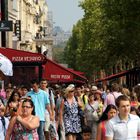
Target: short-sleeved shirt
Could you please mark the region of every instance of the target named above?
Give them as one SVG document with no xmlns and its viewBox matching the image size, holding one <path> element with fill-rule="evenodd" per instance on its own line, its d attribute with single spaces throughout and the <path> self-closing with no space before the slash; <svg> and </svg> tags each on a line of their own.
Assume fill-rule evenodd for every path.
<svg viewBox="0 0 140 140">
<path fill-rule="evenodd" d="M 121 95 L 123 94 L 119 92 L 111 92 L 113 93 L 109 93 L 106 97 L 104 103 L 104 111 L 106 109 L 107 105 L 111 104 L 115 105 L 115 99 L 116 99 Z"/>
<path fill-rule="evenodd" d="M 96 121 L 95 118 L 93 118 L 93 112 L 94 112 L 94 110 L 97 111 L 99 107 L 99 103 L 97 101 L 94 102 L 94 104 L 90 105 L 89 104 L 86 104 L 85 109 L 84 108 L 85 116 L 88 121 Z M 93 110 L 93 109 L 95 109 Z M 92 107 L 91 107 L 92 106 Z"/>
<path fill-rule="evenodd" d="M 5 127 L 4 127 L 2 122 L 2 118 L 0 116 L 0 140 L 4 140 L 5 138 L 4 134 L 5 134 L 9 124 L 9 119 L 5 117 L 4 116 L 5 123 Z"/>
<path fill-rule="evenodd" d="M 49 97 L 50 104 L 55 105 L 54 95 L 51 89 L 47 88 L 46 90 L 44 90 L 48 97 Z M 46 112 L 45 113 L 46 115 L 49 115 L 49 113 L 48 110 L 46 109 Z M 49 93 L 49 92 L 51 92 Z M 50 91 L 49 91 L 50 90 Z"/>
<path fill-rule="evenodd" d="M 113 139 L 114 140 L 137 140 L 137 135 L 140 131 L 140 119 L 139 117 L 135 115 L 129 114 L 129 116 L 128 121 L 121 120 L 118 115 L 117 115 L 110 120 L 106 123 L 106 134 L 104 134 L 108 137 L 112 137 Z"/>
<path fill-rule="evenodd" d="M 44 91 L 40 89 L 39 89 L 38 93 L 35 93 L 33 90 L 27 93 L 27 96 L 31 96 L 31 98 L 35 106 L 35 110 L 36 116 L 38 116 L 40 119 L 40 121 L 45 121 L 45 113 L 46 105 L 50 104 L 49 98 L 45 91 Z"/>
</svg>

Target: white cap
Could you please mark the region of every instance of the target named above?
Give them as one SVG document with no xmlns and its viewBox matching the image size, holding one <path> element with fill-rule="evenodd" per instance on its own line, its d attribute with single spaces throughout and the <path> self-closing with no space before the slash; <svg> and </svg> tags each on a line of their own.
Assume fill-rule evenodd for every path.
<svg viewBox="0 0 140 140">
<path fill-rule="evenodd" d="M 74 84 L 70 84 L 69 86 L 68 84 L 68 87 L 75 88 L 75 85 Z"/>
<path fill-rule="evenodd" d="M 92 86 L 91 90 L 96 91 L 97 90 L 97 86 Z"/>
</svg>

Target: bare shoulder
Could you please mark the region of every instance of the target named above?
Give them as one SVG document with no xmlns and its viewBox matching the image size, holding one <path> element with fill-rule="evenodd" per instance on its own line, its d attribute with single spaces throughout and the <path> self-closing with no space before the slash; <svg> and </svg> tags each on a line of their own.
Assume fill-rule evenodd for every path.
<svg viewBox="0 0 140 140">
<path fill-rule="evenodd" d="M 17 120 L 17 116 L 15 116 L 11 118 L 9 124 L 10 127 L 13 127 Z"/>
<path fill-rule="evenodd" d="M 101 121 L 98 125 L 99 130 L 102 126 L 102 122 Z"/>
<path fill-rule="evenodd" d="M 39 117 L 34 115 L 32 115 L 32 120 L 38 120 L 39 122 Z"/>
</svg>

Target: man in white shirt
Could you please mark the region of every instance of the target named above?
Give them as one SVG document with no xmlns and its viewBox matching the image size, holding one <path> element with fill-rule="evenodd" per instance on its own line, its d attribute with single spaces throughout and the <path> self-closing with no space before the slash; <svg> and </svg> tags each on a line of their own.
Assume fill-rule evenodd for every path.
<svg viewBox="0 0 140 140">
<path fill-rule="evenodd" d="M 0 99 L 0 140 L 4 140 L 6 135 L 6 131 L 8 127 L 9 123 L 9 119 L 5 117 L 4 116 L 5 109 L 4 105 L 2 101 L 2 99 Z"/>
<path fill-rule="evenodd" d="M 137 140 L 138 136 L 140 133 L 140 118 L 138 116 L 130 114 L 130 101 L 128 97 L 124 95 L 120 95 L 116 100 L 116 105 L 118 108 L 119 114 L 114 117 L 106 123 L 106 132 L 105 137 L 106 135 L 106 140 Z"/>
<path fill-rule="evenodd" d="M 56 123 L 54 122 L 55 114 L 55 109 L 54 111 L 55 107 L 54 95 L 51 88 L 48 88 L 48 83 L 46 79 L 42 79 L 40 82 L 40 87 L 44 92 L 45 90 L 45 92 L 49 98 L 50 104 L 50 109 L 52 116 L 50 116 L 50 114 L 46 108 L 45 117 L 45 129 L 44 127 L 45 135 L 45 139 L 47 140 L 51 139 L 49 137 L 49 129 L 51 122 Z"/>
</svg>

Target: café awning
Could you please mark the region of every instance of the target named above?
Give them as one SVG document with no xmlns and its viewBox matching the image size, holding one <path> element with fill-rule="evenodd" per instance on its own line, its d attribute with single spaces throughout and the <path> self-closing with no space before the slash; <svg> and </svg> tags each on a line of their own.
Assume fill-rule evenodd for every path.
<svg viewBox="0 0 140 140">
<path fill-rule="evenodd" d="M 0 53 L 4 55 L 9 59 L 10 59 L 13 64 L 18 63 L 28 63 L 26 64 L 30 63 L 29 64 L 31 63 L 42 64 L 46 63 L 46 57 L 43 55 L 39 53 L 34 53 L 25 51 L 12 49 L 10 48 L 6 48 L 0 47 Z"/>
<path fill-rule="evenodd" d="M 81 75 L 77 72 L 75 71 L 64 67 L 51 60 L 47 59 L 47 63 L 44 65 L 44 69 L 43 76 L 45 78 L 49 81 L 53 83 L 57 83 L 70 82 L 80 83 L 84 83 L 88 80 L 87 79 L 85 76 Z"/>
<path fill-rule="evenodd" d="M 100 82 L 109 80 L 121 77 L 121 76 L 125 76 L 129 71 L 130 70 L 127 70 L 114 74 L 108 76 L 100 79 L 96 79 L 95 82 Z"/>
<path fill-rule="evenodd" d="M 45 78 L 49 81 L 53 83 L 70 82 L 81 83 L 85 83 L 87 80 L 87 78 L 81 74 L 84 74 L 78 71 L 75 71 L 71 69 L 66 68 L 60 65 L 53 61 L 48 59 L 43 55 L 39 53 L 26 52 L 26 51 L 12 49 L 10 48 L 4 48 L 0 47 L 0 53 L 6 56 L 12 62 L 14 66 L 40 66 L 41 68 L 43 67 L 42 71 L 40 73 L 40 78 Z"/>
</svg>

